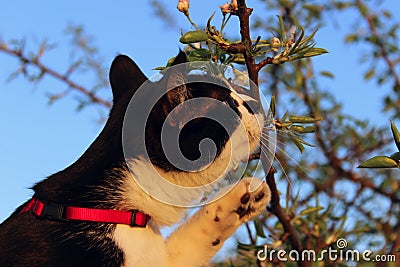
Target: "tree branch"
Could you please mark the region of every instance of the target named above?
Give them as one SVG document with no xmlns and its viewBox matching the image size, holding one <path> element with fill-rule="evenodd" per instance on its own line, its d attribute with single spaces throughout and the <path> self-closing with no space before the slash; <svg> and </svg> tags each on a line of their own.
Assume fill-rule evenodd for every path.
<svg viewBox="0 0 400 267">
<path fill-rule="evenodd" d="M 302 252 L 303 248 L 296 231 L 291 223 L 291 219 L 285 212 L 280 204 L 280 198 L 278 190 L 275 181 L 274 175 L 277 171 L 273 168 L 270 168 L 266 177 L 267 183 L 271 191 L 271 201 L 268 210 L 276 216 L 279 220 L 283 227 L 285 231 L 289 235 L 288 237 L 293 248 L 295 250 L 299 252 L 299 254 Z M 303 261 L 298 261 L 298 266 L 303 267 L 311 265 L 307 262 Z"/>
<path fill-rule="evenodd" d="M 267 57 L 256 65 L 256 69 L 258 72 L 265 66 L 271 64 L 273 64 L 273 58 L 271 57 Z"/>
<path fill-rule="evenodd" d="M 255 84 L 250 84 L 250 92 L 253 98 L 260 101 L 259 91 L 258 86 L 258 70 L 256 66 L 254 57 L 252 54 L 252 42 L 250 34 L 250 25 L 249 18 L 252 13 L 253 9 L 246 6 L 245 0 L 238 0 L 238 10 L 233 13 L 233 14 L 238 16 L 240 25 L 240 29 L 241 41 L 245 48 L 244 55 L 245 62 L 249 75 L 249 79 Z"/>
<path fill-rule="evenodd" d="M 238 9 L 231 14 L 238 16 L 240 24 L 241 49 L 245 48 L 243 53 L 249 77 L 252 82 L 250 85 L 250 92 L 253 98 L 260 101 L 259 89 L 258 87 L 259 71 L 265 66 L 272 63 L 272 58 L 266 58 L 258 64 L 255 63 L 255 59 L 252 53 L 253 46 L 250 34 L 250 25 L 249 18 L 253 10 L 246 6 L 245 0 L 237 0 L 238 5 Z M 288 237 L 293 248 L 299 252 L 302 252 L 302 246 L 295 229 L 290 223 L 291 218 L 288 217 L 280 205 L 279 201 L 280 199 L 278 190 L 275 182 L 274 175 L 276 171 L 273 167 L 271 168 L 266 155 L 263 149 L 261 149 L 261 154 L 256 153 L 249 158 L 251 159 L 260 157 L 266 176 L 266 181 L 270 188 L 271 192 L 271 201 L 268 210 L 278 218 L 288 236 Z M 308 262 L 299 261 L 297 266 L 309 266 Z"/>
<path fill-rule="evenodd" d="M 25 55 L 23 53 L 20 49 L 12 49 L 8 48 L 5 44 L 0 44 L 0 51 L 4 53 L 17 58 L 24 64 L 28 64 L 34 66 L 40 70 L 43 74 L 47 74 L 52 77 L 68 85 L 68 87 L 77 91 L 88 97 L 91 102 L 99 104 L 107 108 L 111 108 L 112 105 L 110 101 L 104 99 L 97 96 L 92 92 L 88 89 L 81 85 L 71 80 L 68 75 L 64 75 L 47 66 L 40 62 L 39 58 L 32 59 Z"/>
<path fill-rule="evenodd" d="M 231 54 L 234 54 L 245 53 L 246 49 L 246 48 L 242 43 L 232 44 L 228 44 L 220 42 L 217 42 L 218 47 L 227 52 Z"/>
<path fill-rule="evenodd" d="M 395 83 L 395 87 L 400 88 L 400 78 L 395 69 L 395 63 L 390 60 L 388 51 L 387 50 L 384 44 L 381 40 L 381 38 L 377 31 L 372 18 L 369 12 L 365 12 L 368 13 L 362 16 L 366 19 L 367 24 L 372 36 L 376 39 L 376 44 L 378 47 L 382 57 L 388 68 L 388 70 L 393 78 Z M 356 3 L 359 9 L 363 9 L 365 6 L 362 0 L 357 0 Z"/>
</svg>

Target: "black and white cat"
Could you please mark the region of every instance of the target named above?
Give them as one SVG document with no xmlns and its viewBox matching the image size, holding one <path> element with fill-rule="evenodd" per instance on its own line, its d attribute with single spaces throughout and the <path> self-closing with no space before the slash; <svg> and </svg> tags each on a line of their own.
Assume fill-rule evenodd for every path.
<svg viewBox="0 0 400 267">
<path fill-rule="evenodd" d="M 264 210 L 270 199 L 270 192 L 267 184 L 256 178 L 242 178 L 235 187 L 222 188 L 208 204 L 202 206 L 165 239 L 160 232 L 161 227 L 181 223 L 188 209 L 149 194 L 149 190 L 167 195 L 178 201 L 183 199 L 193 201 L 205 196 L 197 189 L 181 195 L 178 191 L 171 191 L 159 183 L 160 177 L 181 187 L 196 187 L 213 182 L 221 174 L 227 174 L 259 146 L 263 116 L 257 103 L 249 97 L 222 86 L 196 82 L 177 86 L 171 90 L 166 90 L 167 85 L 173 84 L 180 76 L 175 73 L 167 74 L 159 81 L 150 83 L 134 62 L 127 56 L 119 55 L 114 59 L 110 71 L 110 81 L 113 93 L 113 107 L 103 130 L 94 142 L 78 160 L 66 169 L 52 175 L 35 185 L 33 198 L 22 205 L 0 225 L 0 266 L 201 266 L 207 263 L 241 224 L 251 219 Z M 178 144 L 183 156 L 197 164 L 189 170 L 173 165 L 163 151 L 162 130 L 165 125 L 180 130 Z M 135 123 L 143 119 L 140 114 L 126 115 L 133 97 L 143 93 L 142 102 L 153 101 L 155 93 L 163 92 L 163 96 L 156 100 L 149 113 L 144 127 L 134 127 Z M 191 110 L 177 109 L 180 104 L 198 98 L 206 98 L 218 101 L 219 105 L 194 105 Z M 198 151 L 204 139 L 212 140 L 215 157 L 202 161 L 196 161 L 204 151 Z M 228 117 L 225 128 L 208 118 L 229 111 L 237 115 Z M 172 65 L 176 66 L 187 61 L 185 53 L 180 52 Z M 188 114 L 195 111 L 203 116 L 181 124 Z M 151 84 L 152 90 L 137 90 L 145 83 Z M 130 128 L 124 129 L 128 117 Z M 146 181 L 144 186 L 137 181 Z"/>
</svg>

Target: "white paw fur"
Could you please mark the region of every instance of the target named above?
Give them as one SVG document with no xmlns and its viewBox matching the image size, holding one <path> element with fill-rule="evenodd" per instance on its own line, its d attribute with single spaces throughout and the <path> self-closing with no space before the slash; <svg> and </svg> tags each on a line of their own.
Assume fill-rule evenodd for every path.
<svg viewBox="0 0 400 267">
<path fill-rule="evenodd" d="M 241 224 L 248 221 L 261 213 L 266 207 L 270 200 L 271 194 L 269 188 L 266 183 L 257 178 L 244 178 L 230 191 L 226 193 L 228 189 L 221 191 L 218 195 L 225 194 L 213 203 L 207 205 L 202 208 L 172 234 L 167 240 L 167 248 L 168 262 L 167 266 L 200 266 L 207 263 L 221 247 L 225 240 L 233 234 Z"/>
<path fill-rule="evenodd" d="M 208 263 L 215 254 L 221 247 L 226 239 L 230 237 L 237 229 L 242 224 L 250 220 L 265 210 L 270 200 L 271 194 L 269 188 L 266 183 L 257 178 L 243 178 L 232 190 L 231 186 L 221 190 L 215 198 L 215 201 L 201 208 L 178 228 L 164 241 L 156 226 L 150 225 L 145 228 L 134 228 L 124 225 L 118 225 L 114 233 L 114 239 L 123 250 L 125 255 L 125 262 L 124 266 L 150 266 L 179 267 L 202 266 Z"/>
<path fill-rule="evenodd" d="M 214 218 L 214 221 L 220 221 L 224 224 L 239 225 L 251 219 L 262 212 L 270 201 L 271 195 L 269 188 L 266 183 L 259 179 L 249 177 L 241 180 L 233 189 L 220 199 L 214 202 L 209 205 L 205 206 L 206 212 Z"/>
</svg>

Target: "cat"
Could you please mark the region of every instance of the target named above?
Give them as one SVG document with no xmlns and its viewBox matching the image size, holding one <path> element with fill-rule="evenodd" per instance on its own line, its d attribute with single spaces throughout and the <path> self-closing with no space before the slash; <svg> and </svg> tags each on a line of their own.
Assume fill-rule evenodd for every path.
<svg viewBox="0 0 400 267">
<path fill-rule="evenodd" d="M 270 192 L 266 183 L 259 179 L 250 177 L 242 178 L 235 186 L 227 185 L 201 205 L 208 196 L 202 190 L 202 186 L 216 182 L 217 177 L 226 176 L 259 147 L 263 118 L 261 106 L 249 96 L 235 92 L 232 87 L 200 81 L 185 84 L 188 78 L 201 78 L 202 74 L 190 74 L 189 70 L 165 72 L 160 81 L 149 81 L 136 64 L 128 56 L 118 55 L 111 64 L 109 77 L 113 95 L 113 105 L 104 128 L 97 138 L 78 160 L 65 169 L 48 177 L 34 186 L 32 199 L 24 203 L 0 225 L 0 266 L 202 266 L 208 263 L 215 254 L 240 225 L 264 211 L 270 200 Z M 195 202 L 199 207 L 195 213 L 184 221 L 165 239 L 160 231 L 162 227 L 178 224 L 187 216 L 187 203 Z M 168 154 L 163 147 L 164 143 L 171 144 L 175 130 L 179 131 L 177 145 L 182 157 L 173 152 Z M 181 50 L 173 62 L 172 67 L 184 66 L 187 62 L 187 55 Z M 172 136 L 163 137 L 163 128 L 169 128 Z M 211 146 L 204 145 L 203 140 L 213 141 Z M 224 126 L 212 118 L 218 116 Z M 166 189 L 168 183 L 178 186 Z M 199 105 L 190 100 L 203 100 Z M 186 160 L 192 163 L 186 170 Z"/>
</svg>

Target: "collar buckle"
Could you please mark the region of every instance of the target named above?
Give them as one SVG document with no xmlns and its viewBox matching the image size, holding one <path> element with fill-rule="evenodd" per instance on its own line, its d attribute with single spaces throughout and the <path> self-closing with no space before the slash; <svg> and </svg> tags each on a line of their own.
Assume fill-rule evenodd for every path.
<svg viewBox="0 0 400 267">
<path fill-rule="evenodd" d="M 132 210 L 132 214 L 131 218 L 130 223 L 129 225 L 133 227 L 139 227 L 143 228 L 146 227 L 147 224 L 151 217 L 143 213 L 136 210 Z"/>
<path fill-rule="evenodd" d="M 65 217 L 65 206 L 61 204 L 58 204 L 50 202 L 43 202 L 43 208 L 40 214 L 34 212 L 38 217 L 47 219 L 51 220 L 66 221 L 68 220 Z M 36 205 L 34 205 L 33 209 L 35 212 L 36 208 Z M 37 204 L 38 202 L 34 203 Z"/>
</svg>

